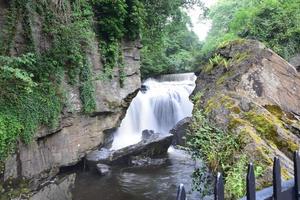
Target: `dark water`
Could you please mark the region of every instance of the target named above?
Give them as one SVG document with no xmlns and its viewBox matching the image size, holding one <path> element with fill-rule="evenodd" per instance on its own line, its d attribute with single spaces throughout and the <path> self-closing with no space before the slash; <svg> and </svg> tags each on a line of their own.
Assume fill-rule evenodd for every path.
<svg viewBox="0 0 300 200">
<path fill-rule="evenodd" d="M 191 192 L 191 184 L 192 182 L 191 175 L 194 169 L 195 163 L 185 152 L 178 150 L 170 149 L 168 156 L 170 162 L 164 166 L 153 168 L 113 168 L 111 175 L 101 177 L 94 173 L 90 172 L 78 172 L 75 188 L 73 194 L 74 200 L 159 200 L 157 199 L 166 200 L 175 200 L 177 187 L 180 183 L 184 184 L 187 190 L 189 200 L 193 200 L 200 199 L 198 192 Z"/>
</svg>

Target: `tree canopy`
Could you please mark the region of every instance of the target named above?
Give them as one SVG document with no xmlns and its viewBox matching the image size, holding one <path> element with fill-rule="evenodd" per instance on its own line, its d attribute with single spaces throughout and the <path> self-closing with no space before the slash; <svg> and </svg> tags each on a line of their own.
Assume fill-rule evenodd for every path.
<svg viewBox="0 0 300 200">
<path fill-rule="evenodd" d="M 299 24 L 300 16 L 299 12 L 300 10 L 300 0 L 255 0 L 251 1 L 243 0 L 219 0 L 210 10 L 208 13 L 208 18 L 212 20 L 212 27 L 208 34 L 208 36 L 202 50 L 202 56 L 212 51 L 220 45 L 228 41 L 237 39 L 238 38 L 246 38 L 255 39 L 265 43 L 269 47 L 286 59 L 288 59 L 296 53 L 300 51 L 300 22 Z"/>
</svg>

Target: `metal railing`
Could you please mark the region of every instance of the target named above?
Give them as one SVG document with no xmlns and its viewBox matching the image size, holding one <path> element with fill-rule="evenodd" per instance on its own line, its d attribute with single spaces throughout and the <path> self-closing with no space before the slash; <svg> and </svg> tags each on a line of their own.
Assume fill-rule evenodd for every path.
<svg viewBox="0 0 300 200">
<path fill-rule="evenodd" d="M 254 167 L 251 162 L 248 167 L 248 171 L 246 180 L 247 186 L 247 190 L 246 197 L 243 198 L 243 200 L 300 200 L 300 160 L 299 153 L 295 151 L 294 156 L 294 180 L 292 185 L 285 187 L 287 188 L 282 188 L 281 171 L 280 160 L 276 157 L 274 158 L 273 169 L 273 185 L 271 188 L 265 189 L 265 191 L 256 192 L 255 181 Z M 224 184 L 222 174 L 218 173 L 216 178 L 214 194 L 214 200 L 224 200 Z M 176 200 L 186 200 L 186 193 L 183 184 L 178 187 Z"/>
</svg>

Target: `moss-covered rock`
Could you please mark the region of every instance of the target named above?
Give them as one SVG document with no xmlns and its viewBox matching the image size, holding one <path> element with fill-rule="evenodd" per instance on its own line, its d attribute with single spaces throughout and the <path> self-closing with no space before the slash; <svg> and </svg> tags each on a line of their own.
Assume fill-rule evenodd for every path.
<svg viewBox="0 0 300 200">
<path fill-rule="evenodd" d="M 203 110 L 210 122 L 222 129 L 233 138 L 238 137 L 237 141 L 240 148 L 234 154 L 234 161 L 230 160 L 230 164 L 236 166 L 232 171 L 225 171 L 226 183 L 228 188 L 232 182 L 237 177 L 235 173 L 242 174 L 246 174 L 246 168 L 242 167 L 241 160 L 241 156 L 246 156 L 248 162 L 254 162 L 255 166 L 260 166 L 264 169 L 257 178 L 257 189 L 265 187 L 271 184 L 272 178 L 273 157 L 278 156 L 282 162 L 282 175 L 284 179 L 288 179 L 292 177 L 293 171 L 292 153 L 299 149 L 300 141 L 297 126 L 299 124 L 300 108 L 300 78 L 299 74 L 295 69 L 279 56 L 259 42 L 251 40 L 244 40 L 229 43 L 217 50 L 215 54 L 219 58 L 213 57 L 200 73 L 196 82 L 197 86 L 193 94 L 198 96 L 198 100 L 194 101 L 195 105 L 195 110 Z M 242 195 L 232 194 L 227 189 L 227 196 L 233 200 Z M 207 70 L 207 66 L 213 63 L 213 67 Z M 191 127 L 191 131 L 196 131 L 195 127 Z M 223 60 L 227 62 L 225 68 Z"/>
</svg>

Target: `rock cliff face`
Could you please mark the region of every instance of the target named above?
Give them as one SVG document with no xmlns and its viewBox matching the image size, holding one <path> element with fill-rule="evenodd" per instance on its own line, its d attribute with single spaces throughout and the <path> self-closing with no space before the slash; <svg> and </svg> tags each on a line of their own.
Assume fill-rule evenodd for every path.
<svg viewBox="0 0 300 200">
<path fill-rule="evenodd" d="M 96 109 L 91 115 L 86 115 L 82 113 L 82 106 L 79 94 L 79 87 L 69 85 L 63 82 L 68 101 L 62 112 L 58 128 L 52 130 L 46 127 L 40 127 L 35 136 L 33 141 L 28 145 L 19 142 L 16 154 L 10 156 L 5 163 L 4 180 L 23 178 L 30 180 L 30 186 L 34 191 L 40 183 L 47 182 L 57 175 L 60 167 L 71 166 L 80 161 L 87 153 L 103 144 L 107 132 L 119 126 L 120 122 L 125 115 L 127 109 L 132 99 L 136 94 L 141 84 L 140 73 L 139 69 L 140 65 L 140 56 L 139 51 L 141 47 L 139 41 L 123 41 L 122 45 L 124 69 L 125 78 L 121 87 L 120 80 L 119 69 L 115 68 L 113 74 L 113 78 L 109 80 L 102 80 L 98 78 L 103 71 L 103 66 L 101 62 L 101 53 L 98 47 L 98 41 L 94 38 L 93 47 L 87 54 L 87 59 L 92 65 L 93 83 L 95 87 Z M 66 185 L 74 183 L 75 177 L 70 177 L 60 187 L 60 183 L 41 190 L 41 194 L 39 193 L 33 196 L 32 199 L 45 199 L 39 195 L 54 196 L 49 199 L 70 199 L 69 194 L 65 191 L 61 191 L 55 194 L 55 188 L 70 189 Z M 40 51 L 49 47 L 49 41 L 42 33 L 41 27 L 42 23 L 37 15 L 33 20 L 31 26 L 32 37 L 36 45 L 35 50 Z M 25 45 L 24 37 L 22 26 L 18 26 L 15 35 L 13 46 L 10 51 L 12 55 L 19 54 Z M 6 1 L 0 0 L 0 30 L 5 20 L 5 13 L 8 7 Z M 60 194 L 66 195 L 62 197 L 58 197 Z"/>
<path fill-rule="evenodd" d="M 240 144 L 243 149 L 235 156 L 247 155 L 248 159 L 256 164 L 264 167 L 264 174 L 259 178 L 258 182 L 261 187 L 268 185 L 272 179 L 272 160 L 274 156 L 278 156 L 282 162 L 283 168 L 282 172 L 285 179 L 290 178 L 293 172 L 292 156 L 292 152 L 299 149 L 300 139 L 299 131 L 300 123 L 300 75 L 293 66 L 259 42 L 250 40 L 246 41 L 242 40 L 233 42 L 218 50 L 215 55 L 207 65 L 203 67 L 196 81 L 197 85 L 193 95 L 199 94 L 200 98 L 196 102 L 195 109 L 203 109 L 205 113 L 213 123 L 224 129 L 229 133 L 239 137 Z"/>
<path fill-rule="evenodd" d="M 15 170 L 14 176 L 22 176 L 28 178 L 40 178 L 41 174 L 47 172 L 47 174 L 56 174 L 60 167 L 74 165 L 84 157 L 86 153 L 102 144 L 103 144 L 106 130 L 112 129 L 118 126 L 127 109 L 131 100 L 140 86 L 139 63 L 139 58 L 135 55 L 138 51 L 135 43 L 128 43 L 124 46 L 125 56 L 125 67 L 127 76 L 123 88 L 119 86 L 118 76 L 115 76 L 113 80 L 95 81 L 96 89 L 96 98 L 97 108 L 94 114 L 87 116 L 80 113 L 81 105 L 78 93 L 78 88 L 68 88 L 70 100 L 70 104 L 76 108 L 71 111 L 66 109 L 61 118 L 59 128 L 54 130 L 49 130 L 46 128 L 42 128 L 37 132 L 35 140 L 28 145 L 20 143 L 18 156 L 14 156 L 15 162 L 10 161 L 11 164 L 5 168 L 9 169 L 13 166 L 19 166 L 19 171 Z"/>
</svg>

